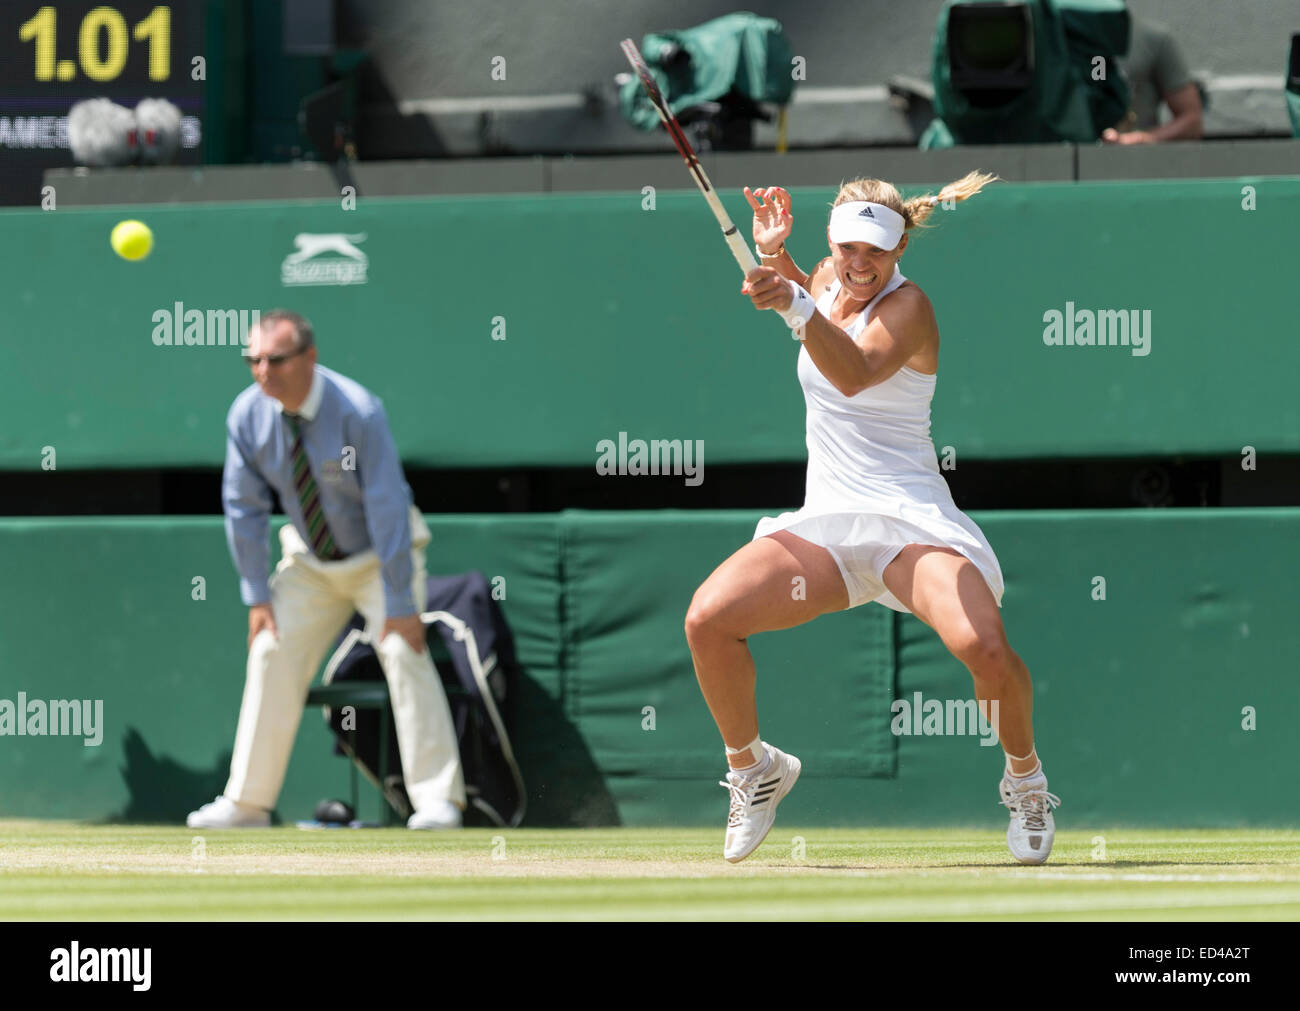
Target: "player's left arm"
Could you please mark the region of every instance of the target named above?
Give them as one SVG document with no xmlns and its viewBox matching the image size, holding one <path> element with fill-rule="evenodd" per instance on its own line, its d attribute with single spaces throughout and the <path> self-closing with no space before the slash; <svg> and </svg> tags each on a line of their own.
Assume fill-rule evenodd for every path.
<svg viewBox="0 0 1300 1011">
<path fill-rule="evenodd" d="M 915 286 L 904 286 L 882 299 L 875 307 L 872 318 L 855 342 L 846 332 L 833 324 L 820 312 L 815 313 L 805 329 L 805 347 L 820 372 L 847 398 L 890 378 L 912 358 L 937 344 L 937 323 L 928 298 Z"/>
</svg>

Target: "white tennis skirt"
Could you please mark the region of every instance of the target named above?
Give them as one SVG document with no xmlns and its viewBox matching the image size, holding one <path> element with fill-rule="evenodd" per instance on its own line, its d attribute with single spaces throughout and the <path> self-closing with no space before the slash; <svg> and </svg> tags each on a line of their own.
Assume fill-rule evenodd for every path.
<svg viewBox="0 0 1300 1011">
<path fill-rule="evenodd" d="M 836 561 L 848 591 L 851 608 L 874 600 L 896 611 L 911 613 L 885 586 L 881 577 L 885 569 L 908 544 L 923 544 L 949 548 L 969 559 L 981 572 L 1000 608 L 1005 585 L 997 557 L 976 524 L 953 506 L 947 508 L 935 503 L 899 502 L 890 504 L 897 515 L 875 512 L 823 512 L 805 508 L 759 521 L 753 540 L 784 530 L 826 549 Z"/>
</svg>

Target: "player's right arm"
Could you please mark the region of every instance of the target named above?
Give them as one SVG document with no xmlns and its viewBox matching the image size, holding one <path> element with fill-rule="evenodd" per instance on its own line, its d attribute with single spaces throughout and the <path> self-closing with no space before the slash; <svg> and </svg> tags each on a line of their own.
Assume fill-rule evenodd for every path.
<svg viewBox="0 0 1300 1011">
<path fill-rule="evenodd" d="M 793 218 L 790 212 L 790 195 L 781 187 L 760 188 L 754 191 L 745 186 L 744 194 L 754 212 L 753 225 L 753 237 L 759 253 L 779 253 L 778 257 L 762 256 L 761 265 L 775 268 L 781 275 L 807 289 L 809 276 L 800 270 L 784 246 L 784 242 L 792 232 Z"/>
<path fill-rule="evenodd" d="M 227 423 L 227 443 L 222 485 L 222 495 L 227 542 L 240 579 L 241 600 L 250 607 L 248 641 L 250 646 L 257 634 L 264 629 L 276 633 L 268 580 L 269 558 L 269 517 L 273 502 L 271 488 L 252 461 L 252 456 L 240 431 L 239 419 L 233 408 Z"/>
</svg>

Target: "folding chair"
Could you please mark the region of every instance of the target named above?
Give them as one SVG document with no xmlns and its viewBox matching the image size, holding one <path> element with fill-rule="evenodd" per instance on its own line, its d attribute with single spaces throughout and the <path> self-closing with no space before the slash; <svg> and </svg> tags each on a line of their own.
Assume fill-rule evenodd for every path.
<svg viewBox="0 0 1300 1011">
<path fill-rule="evenodd" d="M 384 789 L 388 774 L 388 742 L 392 720 L 389 689 L 386 679 L 374 681 L 349 681 L 331 683 L 338 664 L 358 642 L 372 644 L 363 629 L 351 629 L 335 652 L 324 672 L 322 684 L 316 685 L 309 690 L 305 703 L 305 707 L 320 706 L 328 723 L 330 709 L 350 705 L 358 709 L 380 710 L 379 735 L 378 781 L 376 785 L 383 800 L 383 824 L 388 827 L 395 823 L 394 808 Z M 359 811 L 358 774 L 356 755 L 356 732 L 355 723 L 349 733 L 349 743 L 343 746 L 350 760 L 350 803 L 354 812 Z M 435 636 L 428 644 L 435 667 L 448 699 L 464 691 L 457 686 L 447 685 L 441 674 L 439 663 L 451 663 L 451 658 L 440 638 Z"/>
</svg>

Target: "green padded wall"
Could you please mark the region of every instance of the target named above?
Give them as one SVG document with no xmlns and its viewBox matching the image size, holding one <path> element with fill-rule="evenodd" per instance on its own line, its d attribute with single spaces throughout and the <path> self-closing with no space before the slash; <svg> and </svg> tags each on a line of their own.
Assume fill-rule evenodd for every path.
<svg viewBox="0 0 1300 1011">
<path fill-rule="evenodd" d="M 6 241 L 0 259 L 9 292 L 0 335 L 0 388 L 10 422 L 0 434 L 0 468 L 39 470 L 44 446 L 55 447 L 58 468 L 217 465 L 223 456 L 222 418 L 249 378 L 234 347 L 155 347 L 153 314 L 162 310 L 299 308 L 317 324 L 322 359 L 384 397 L 404 459 L 415 465 L 594 465 L 600 439 L 702 439 L 709 463 L 803 459 L 802 402 L 794 375 L 795 345 L 773 313 L 758 314 L 740 292 L 739 274 L 697 192 L 659 192 L 652 211 L 636 193 L 362 200 L 354 211 L 326 202 L 1 212 Z M 915 236 L 901 264 L 934 302 L 943 338 L 933 437 L 964 459 L 1136 454 L 1300 451 L 1300 408 L 1291 385 L 1300 365 L 1291 278 L 1300 178 L 1172 182 L 995 185 L 967 203 L 935 213 L 936 228 Z M 344 233 L 366 258 L 366 283 L 334 287 L 284 287 L 280 272 L 300 233 Z M 1074 310 L 1151 312 L 1150 355 L 1134 356 L 1128 347 L 1046 346 L 1044 316 Z M 796 232 L 789 245 L 806 270 L 826 253 L 823 223 L 832 189 L 795 189 Z M 107 247 L 112 224 L 128 216 L 143 216 L 157 235 L 154 253 L 140 264 L 121 261 Z M 739 193 L 725 200 L 743 226 L 750 216 Z M 1255 210 L 1242 209 L 1246 184 L 1255 187 Z"/>
<path fill-rule="evenodd" d="M 1058 814 L 1063 822 L 1202 825 L 1295 824 L 1300 821 L 1300 800 L 1277 796 L 1273 771 L 1293 767 L 1300 699 L 1295 680 L 1300 662 L 1300 626 L 1293 620 L 1300 568 L 1300 510 L 1259 509 L 1200 511 L 1128 510 L 1099 513 L 1005 512 L 974 514 L 1000 558 L 1007 584 L 1002 611 L 1010 642 L 1026 662 L 1035 684 L 1035 730 L 1052 788 L 1068 805 Z M 989 757 L 972 766 L 968 738 L 900 738 L 899 779 L 923 782 L 938 802 L 925 820 L 983 819 L 985 802 L 996 802 L 997 761 Z M 970 676 L 917 619 L 900 615 L 898 660 L 904 694 L 917 690 L 942 698 L 969 689 Z M 1256 730 L 1243 730 L 1243 707 L 1255 710 Z M 1094 578 L 1104 577 L 1105 600 L 1094 600 Z"/>
<path fill-rule="evenodd" d="M 618 514 L 572 513 L 582 519 L 565 523 L 565 604 L 567 637 L 571 643 L 567 675 L 573 696 L 571 711 L 603 770 L 630 776 L 653 768 L 656 776 L 707 777 L 716 764 L 720 738 L 700 694 L 683 633 L 683 620 L 693 592 L 722 560 L 753 537 L 754 521 L 748 514 L 699 514 L 665 511 L 630 519 Z M 813 776 L 893 775 L 894 739 L 874 715 L 888 710 L 894 679 L 892 621 L 886 608 L 856 608 L 783 633 L 755 636 L 752 645 L 757 663 L 766 675 L 759 698 L 773 707 L 770 734 L 795 733 L 820 752 L 820 763 Z M 645 706 L 654 706 L 654 732 L 642 728 Z"/>
<path fill-rule="evenodd" d="M 1066 824 L 1291 825 L 1300 823 L 1300 800 L 1277 784 L 1294 764 L 1300 629 L 1293 616 L 1300 565 L 1300 509 L 998 513 L 974 514 L 998 553 L 1007 579 L 1004 615 L 1010 638 L 1035 677 L 1038 743 Z M 524 666 L 515 737 L 530 794 L 529 824 L 722 824 L 721 747 L 691 671 L 681 624 L 695 584 L 751 535 L 758 513 L 569 513 L 524 517 L 432 517 L 431 571 L 477 569 L 505 579 L 505 608 Z M 245 614 L 217 519 L 0 520 L 0 550 L 15 588 L 0 615 L 0 698 L 103 698 L 106 733 L 99 748 L 58 737 L 0 737 L 0 815 L 174 821 L 221 790 L 227 771 L 243 677 Z M 996 792 L 1001 755 L 972 736 L 892 736 L 890 698 L 966 699 L 971 678 L 919 621 L 870 605 L 792 630 L 754 636 L 763 734 L 802 758 L 806 774 L 783 810 L 791 824 L 1001 824 Z M 279 809 L 284 819 L 305 818 L 322 795 L 344 796 L 348 775 L 316 713 L 305 714 Z M 193 577 L 206 578 L 206 601 L 191 600 Z M 655 730 L 641 729 L 646 705 L 655 706 Z M 1106 579 L 1106 600 L 1092 599 L 1097 576 Z M 1246 706 L 1254 709 L 1256 729 L 1242 729 Z"/>
</svg>

